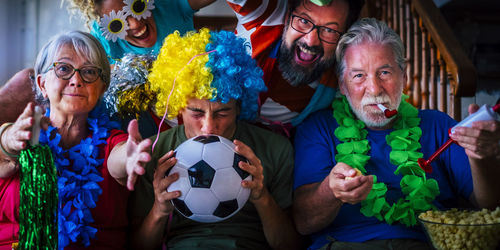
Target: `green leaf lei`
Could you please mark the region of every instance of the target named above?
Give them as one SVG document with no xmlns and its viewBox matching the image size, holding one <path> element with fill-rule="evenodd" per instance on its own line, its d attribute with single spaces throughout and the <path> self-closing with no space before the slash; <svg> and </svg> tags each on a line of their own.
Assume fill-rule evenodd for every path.
<svg viewBox="0 0 500 250">
<path fill-rule="evenodd" d="M 418 166 L 417 159 L 423 157 L 423 153 L 416 151 L 421 148 L 419 141 L 423 131 L 419 128 L 420 121 L 417 109 L 403 100 L 399 106 L 393 132 L 386 136 L 386 142 L 392 149 L 390 156 L 390 162 L 398 167 L 394 173 L 403 175 L 400 184 L 401 190 L 405 197 L 400 199 L 395 203 L 391 205 L 387 202 L 385 197 L 387 190 L 386 184 L 378 182 L 374 175 L 374 183 L 371 191 L 361 205 L 360 213 L 368 217 L 374 216 L 381 221 L 385 220 L 389 225 L 396 221 L 408 226 L 416 225 L 416 217 L 420 213 L 435 208 L 432 202 L 439 193 L 439 189 L 437 181 L 433 179 L 427 179 L 424 171 Z M 342 162 L 352 167 L 360 170 L 363 174 L 367 173 L 365 166 L 370 158 L 368 154 L 370 146 L 366 138 L 368 133 L 363 122 L 355 117 L 352 112 L 346 97 L 343 96 L 333 101 L 332 106 L 334 110 L 333 115 L 339 126 L 335 129 L 334 134 L 342 143 L 336 146 L 337 153 L 334 159 L 338 162 Z M 403 94 L 403 99 L 409 98 Z"/>
</svg>

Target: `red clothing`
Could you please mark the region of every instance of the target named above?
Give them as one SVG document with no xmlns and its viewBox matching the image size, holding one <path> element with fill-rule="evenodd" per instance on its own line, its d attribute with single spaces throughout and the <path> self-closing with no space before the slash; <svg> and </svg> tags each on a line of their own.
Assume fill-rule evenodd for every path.
<svg viewBox="0 0 500 250">
<path fill-rule="evenodd" d="M 14 173 L 16 174 L 6 178 L 0 178 L 0 250 L 12 250 L 11 244 L 18 241 L 19 225 L 18 223 L 19 219 L 19 192 L 20 188 L 19 177 L 19 172 Z"/>
<path fill-rule="evenodd" d="M 100 158 L 104 158 L 104 162 L 99 170 L 104 180 L 98 183 L 102 189 L 102 193 L 98 198 L 95 209 L 90 209 L 95 222 L 90 225 L 97 229 L 96 237 L 91 240 L 90 249 L 124 249 L 126 245 L 126 237 L 128 222 L 126 211 L 129 193 L 126 187 L 119 184 L 110 174 L 107 168 L 107 160 L 112 149 L 119 143 L 127 140 L 128 135 L 120 130 L 112 130 L 107 140 L 107 144 L 101 147 Z M 19 219 L 19 174 L 17 173 L 8 178 L 0 179 L 0 250 L 7 249 L 11 249 L 11 244 L 18 241 Z M 65 249 L 84 249 L 83 245 L 71 244 Z"/>
</svg>

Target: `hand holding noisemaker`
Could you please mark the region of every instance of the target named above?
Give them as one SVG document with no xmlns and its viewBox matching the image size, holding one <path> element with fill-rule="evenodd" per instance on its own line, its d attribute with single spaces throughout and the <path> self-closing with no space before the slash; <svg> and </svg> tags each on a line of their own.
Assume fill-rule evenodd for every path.
<svg viewBox="0 0 500 250">
<path fill-rule="evenodd" d="M 456 127 L 471 127 L 473 122 L 480 121 L 498 120 L 500 116 L 496 113 L 500 113 L 500 103 L 499 103 L 492 107 L 486 104 L 482 106 L 479 110 L 472 114 L 471 114 L 462 121 L 450 129 L 450 135 L 454 133 Z M 431 156 L 427 161 L 422 158 L 418 159 L 418 164 L 424 171 L 428 173 L 432 172 L 432 168 L 430 164 L 434 159 L 451 145 L 455 141 L 450 138 L 433 154 Z"/>
</svg>

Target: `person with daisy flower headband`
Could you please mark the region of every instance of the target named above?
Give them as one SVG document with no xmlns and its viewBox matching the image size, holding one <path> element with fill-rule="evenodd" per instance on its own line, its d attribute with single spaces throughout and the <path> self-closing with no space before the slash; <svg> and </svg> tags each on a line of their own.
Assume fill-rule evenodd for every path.
<svg viewBox="0 0 500 250">
<path fill-rule="evenodd" d="M 408 97 L 402 93 L 407 77 L 405 69 L 404 46 L 398 34 L 381 21 L 369 17 L 355 23 L 340 40 L 336 51 L 337 71 L 340 81 L 340 96 L 332 103 L 333 110 L 323 110 L 312 115 L 298 127 L 295 142 L 294 216 L 298 232 L 311 236 L 313 243 L 310 249 L 400 249 L 430 249 L 423 231 L 416 218 L 420 213 L 433 209 L 443 209 L 460 206 L 464 200 L 480 208 L 494 208 L 500 205 L 500 144 L 500 123 L 494 120 L 477 122 L 471 127 L 457 127 L 450 136 L 457 142 L 439 156 L 432 164 L 432 171 L 419 165 L 419 158 L 429 158 L 449 137 L 449 129 L 458 123 L 444 113 L 436 110 L 418 110 L 404 100 Z M 474 104 L 469 107 L 469 113 L 477 112 L 478 106 Z M 384 113 L 384 109 L 395 110 L 395 117 Z"/>
<path fill-rule="evenodd" d="M 104 0 L 65 0 L 71 3 L 70 10 L 78 9 L 86 18 L 91 30 L 91 34 L 100 40 L 108 55 L 111 64 L 128 53 L 137 54 L 149 54 L 156 55 L 161 47 L 165 37 L 176 30 L 183 33 L 194 29 L 193 24 L 193 15 L 197 10 L 206 6 L 214 2 L 216 0 Z"/>
<path fill-rule="evenodd" d="M 193 15 L 197 10 L 214 2 L 216 0 L 156 0 L 100 0 L 63 0 L 71 3 L 70 12 L 74 14 L 79 11 L 86 19 L 92 34 L 100 41 L 108 56 L 108 59 L 112 65 L 126 54 L 136 54 L 156 56 L 162 44 L 165 37 L 176 30 L 183 33 L 194 29 L 193 22 Z M 34 73 L 33 68 L 27 68 L 14 75 L 0 90 L 0 108 L 1 112 L 0 123 L 13 122 L 22 112 L 27 103 L 34 100 L 34 94 L 31 89 Z M 147 127 L 156 127 L 155 123 L 158 119 L 147 115 Z"/>
</svg>

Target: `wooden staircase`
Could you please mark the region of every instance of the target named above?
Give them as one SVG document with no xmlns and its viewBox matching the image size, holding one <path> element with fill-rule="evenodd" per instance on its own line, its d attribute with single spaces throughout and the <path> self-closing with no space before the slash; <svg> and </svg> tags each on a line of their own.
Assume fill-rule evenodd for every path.
<svg viewBox="0 0 500 250">
<path fill-rule="evenodd" d="M 406 48 L 408 82 L 405 87 L 405 93 L 410 96 L 410 102 L 418 108 L 425 109 L 437 109 L 447 113 L 455 119 L 461 120 L 461 97 L 475 96 L 476 86 L 476 71 L 471 61 L 467 56 L 444 18 L 432 0 L 367 0 L 362 13 L 362 17 L 373 17 L 384 21 L 400 35 Z"/>
<path fill-rule="evenodd" d="M 400 35 L 406 47 L 408 82 L 405 87 L 405 93 L 410 96 L 410 102 L 418 108 L 425 109 L 437 109 L 447 113 L 456 120 L 461 120 L 461 97 L 470 97 L 476 94 L 476 71 L 474 66 L 455 37 L 447 22 L 432 0 L 366 0 L 361 17 L 373 17 L 384 21 Z M 224 17 L 195 17 L 194 23 L 196 28 L 203 26 L 216 30 L 223 29 L 233 31 L 237 21 L 235 17 Z"/>
</svg>

